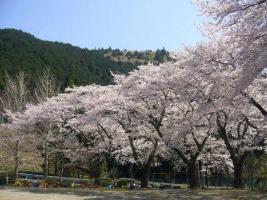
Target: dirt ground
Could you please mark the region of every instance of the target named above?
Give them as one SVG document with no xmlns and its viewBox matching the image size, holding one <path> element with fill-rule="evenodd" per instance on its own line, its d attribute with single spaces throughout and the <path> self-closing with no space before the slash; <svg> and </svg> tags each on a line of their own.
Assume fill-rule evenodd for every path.
<svg viewBox="0 0 267 200">
<path fill-rule="evenodd" d="M 205 200 L 227 200 L 231 199 L 238 200 L 250 200 L 248 199 L 262 200 L 267 199 L 267 193 L 256 193 L 247 191 L 235 190 L 190 190 L 186 189 L 176 190 L 138 190 L 134 191 L 118 190 L 89 190 L 59 189 L 29 189 L 7 188 L 2 188 L 0 191 L 0 200 L 99 200 L 103 199 L 114 200 L 126 199 L 147 200 L 168 200 L 184 199 Z"/>
</svg>

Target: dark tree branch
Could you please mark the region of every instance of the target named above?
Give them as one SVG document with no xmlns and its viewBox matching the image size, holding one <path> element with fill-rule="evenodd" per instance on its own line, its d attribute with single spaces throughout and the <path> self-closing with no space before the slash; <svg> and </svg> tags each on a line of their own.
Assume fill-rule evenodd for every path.
<svg viewBox="0 0 267 200">
<path fill-rule="evenodd" d="M 263 116 L 267 117 L 267 110 L 262 107 L 254 98 L 249 96 L 247 93 L 242 91 L 241 94 L 247 98 L 249 99 L 252 104 L 253 105 L 261 112 Z"/>
</svg>

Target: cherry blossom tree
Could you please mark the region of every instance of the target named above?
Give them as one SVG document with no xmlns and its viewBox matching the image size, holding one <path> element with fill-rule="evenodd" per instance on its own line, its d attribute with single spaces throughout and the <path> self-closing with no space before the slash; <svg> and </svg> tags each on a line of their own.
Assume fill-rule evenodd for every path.
<svg viewBox="0 0 267 200">
<path fill-rule="evenodd" d="M 27 104 L 25 110 L 21 112 L 13 112 L 8 110 L 6 111 L 11 123 L 4 126 L 10 129 L 21 133 L 27 140 L 34 141 L 34 145 L 32 147 L 40 150 L 43 157 L 43 163 L 44 173 L 47 177 L 48 164 L 48 160 L 49 150 L 48 148 L 50 141 L 54 140 L 54 136 L 58 133 L 57 126 L 60 116 L 64 110 L 63 107 L 59 107 L 60 104 L 66 108 L 71 107 L 67 103 L 63 104 L 64 103 L 60 98 L 58 99 L 55 97 L 50 97 L 49 101 L 41 102 L 38 104 Z M 65 94 L 63 95 L 58 95 L 60 96 L 69 97 Z"/>
<path fill-rule="evenodd" d="M 230 155 L 230 157 L 233 163 L 234 171 L 234 188 L 243 188 L 242 179 L 243 165 L 245 160 L 250 154 L 252 152 L 256 150 L 264 151 L 264 131 L 264 118 L 260 111 L 254 106 L 249 101 L 245 96 L 239 95 L 233 101 L 231 105 L 225 106 L 223 110 L 217 112 L 217 119 L 218 133 L 220 137 L 223 141 Z M 248 93 L 255 93 L 257 90 L 257 97 L 258 101 L 263 103 L 263 105 L 266 105 L 266 90 L 260 91 L 260 89 L 264 86 L 260 83 L 260 87 L 254 87 L 258 85 L 256 84 L 250 86 L 247 90 Z M 254 82 L 258 83 L 259 80 L 255 80 Z"/>
<path fill-rule="evenodd" d="M 206 0 L 204 1 L 200 0 L 196 1 L 199 6 L 201 13 L 211 18 L 212 20 L 208 22 L 204 28 L 207 35 L 213 40 L 218 40 L 218 38 L 222 38 L 223 45 L 228 46 L 233 49 L 235 49 L 234 56 L 238 61 L 238 65 L 243 68 L 243 71 L 239 81 L 239 87 L 247 87 L 253 80 L 267 65 L 267 51 L 266 47 L 267 37 L 267 24 L 266 20 L 267 14 L 267 0 L 250 0 L 246 1 L 240 0 L 235 1 L 227 0 Z"/>
<path fill-rule="evenodd" d="M 103 124 L 103 119 L 107 119 L 113 123 L 118 125 L 116 132 L 113 132 L 113 137 L 112 143 L 114 144 L 114 150 L 112 154 L 115 155 L 116 160 L 123 164 L 129 163 L 136 166 L 139 169 L 141 169 L 143 174 L 141 182 L 141 187 L 147 187 L 148 181 L 149 171 L 149 167 L 153 164 L 155 156 L 160 153 L 159 149 L 162 147 L 157 137 L 158 137 L 156 131 L 153 130 L 153 127 L 149 127 L 145 122 L 140 114 L 144 111 L 142 105 L 141 107 L 140 99 L 135 101 L 127 96 L 126 96 L 124 92 L 125 90 L 120 88 L 120 85 L 118 85 L 116 90 L 111 90 L 108 100 L 106 95 L 101 97 L 97 96 L 98 105 L 95 110 L 91 109 L 94 115 L 98 116 L 98 124 L 102 127 L 108 127 L 107 124 Z M 131 91 L 135 89 L 132 87 L 128 87 L 127 91 Z M 120 138 L 115 137 L 118 133 Z M 88 112 L 86 116 L 91 116 Z M 112 126 L 109 124 L 110 128 Z"/>
<path fill-rule="evenodd" d="M 229 50 L 225 51 L 235 60 L 235 66 L 241 70 L 240 77 L 236 80 L 235 89 L 229 93 L 233 98 L 249 86 L 257 76 L 261 73 L 263 69 L 267 67 L 267 24 L 266 20 L 267 16 L 267 0 L 250 0 L 246 1 L 240 0 L 235 1 L 227 0 L 197 0 L 201 13 L 208 16 L 212 19 L 209 23 L 204 26 L 205 34 L 213 41 L 221 41 L 221 44 Z M 267 136 L 267 126 L 266 109 L 252 98 L 246 95 L 250 99 L 252 104 L 265 116 L 265 127 L 264 125 L 265 139 Z M 225 62 L 224 59 L 220 59 L 220 62 Z M 228 61 L 226 64 L 230 64 Z"/>
<path fill-rule="evenodd" d="M 89 171 L 84 167 L 88 161 L 95 162 L 99 162 L 103 164 L 103 159 L 105 159 L 106 155 L 111 153 L 112 139 L 115 135 L 116 126 L 103 117 L 101 118 L 97 118 L 97 113 L 102 107 L 101 102 L 104 103 L 113 92 L 112 87 L 105 87 L 92 85 L 90 86 L 80 87 L 66 90 L 66 93 L 47 99 L 47 101 L 36 104 L 28 104 L 26 110 L 22 113 L 9 113 L 12 120 L 12 124 L 9 127 L 16 130 L 20 130 L 31 135 L 36 135 L 36 144 L 43 144 L 46 150 L 46 157 L 50 154 L 56 152 L 63 152 L 71 161 L 74 166 L 80 170 L 87 172 Z M 47 165 L 48 160 L 47 157 L 44 161 L 44 165 Z M 47 147 L 50 147 L 49 153 Z"/>
<path fill-rule="evenodd" d="M 201 83 L 202 79 L 198 80 L 201 74 L 197 75 L 192 73 L 185 66 L 178 63 L 166 63 L 159 66 L 141 66 L 139 70 L 131 73 L 126 79 L 120 76 L 115 78 L 121 82 L 124 96 L 127 96 L 127 99 L 133 101 L 136 108 L 134 117 L 142 119 L 142 123 L 153 129 L 156 134 L 153 137 L 168 146 L 168 150 L 172 150 L 185 162 L 189 169 L 190 173 L 190 187 L 197 187 L 196 166 L 196 162 L 210 136 L 212 128 L 210 112 L 202 108 L 202 104 L 206 103 L 211 93 L 207 88 L 210 88 L 210 84 L 204 81 Z M 201 122 L 201 118 L 206 119 Z M 188 77 L 192 78 L 189 81 Z M 185 62 L 180 63 L 185 64 Z"/>
</svg>

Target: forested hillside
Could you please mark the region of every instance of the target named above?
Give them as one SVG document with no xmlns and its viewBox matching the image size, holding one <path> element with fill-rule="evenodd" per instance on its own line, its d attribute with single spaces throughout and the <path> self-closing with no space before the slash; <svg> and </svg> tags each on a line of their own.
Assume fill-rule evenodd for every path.
<svg viewBox="0 0 267 200">
<path fill-rule="evenodd" d="M 162 62 L 170 59 L 168 53 L 165 49 L 154 51 L 144 51 L 140 52 L 115 49 L 98 49 L 90 50 L 73 46 L 72 45 L 59 42 L 44 41 L 36 38 L 32 35 L 16 29 L 0 29 L 0 89 L 2 88 L 5 80 L 4 76 L 6 71 L 13 76 L 21 70 L 27 74 L 27 78 L 30 82 L 34 81 L 34 78 L 38 72 L 42 71 L 45 67 L 49 67 L 55 75 L 62 88 L 71 85 L 82 85 L 94 83 L 104 85 L 109 84 L 112 82 L 110 70 L 116 73 L 127 73 L 135 68 L 139 65 L 149 62 Z"/>
</svg>

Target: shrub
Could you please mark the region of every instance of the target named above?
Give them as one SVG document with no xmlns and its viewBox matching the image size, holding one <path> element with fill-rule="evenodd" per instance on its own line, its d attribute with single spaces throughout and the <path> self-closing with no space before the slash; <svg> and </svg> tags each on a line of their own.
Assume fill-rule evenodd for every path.
<svg viewBox="0 0 267 200">
<path fill-rule="evenodd" d="M 129 182 L 129 180 L 127 179 L 119 179 L 116 183 L 116 187 L 120 187 L 119 188 L 123 186 L 127 186 Z"/>
<path fill-rule="evenodd" d="M 71 180 L 61 180 L 63 181 L 59 182 L 59 186 L 62 187 L 69 188 L 67 187 L 72 187 L 73 181 Z"/>
<path fill-rule="evenodd" d="M 48 187 L 48 182 L 47 184 L 46 180 L 41 180 L 40 182 L 40 186 L 41 188 L 45 188 Z"/>
<path fill-rule="evenodd" d="M 59 180 L 54 179 L 50 178 L 48 178 L 44 180 L 45 183 L 47 187 L 54 187 L 52 188 L 58 187 L 59 183 Z"/>
<path fill-rule="evenodd" d="M 160 184 L 159 189 L 172 189 L 172 186 L 170 185 L 161 185 Z"/>
<path fill-rule="evenodd" d="M 85 180 L 81 180 L 75 181 L 75 185 L 77 188 L 77 186 L 82 188 L 91 187 L 93 186 L 95 181 L 93 180 L 95 179 L 89 179 Z"/>
<path fill-rule="evenodd" d="M 100 181 L 100 185 L 106 187 L 106 186 L 114 184 L 113 183 L 113 182 L 112 178 L 101 178 Z"/>
<path fill-rule="evenodd" d="M 175 185 L 171 188 L 176 189 L 182 189 L 182 187 L 178 185 Z"/>
<path fill-rule="evenodd" d="M 17 179 L 15 182 L 15 186 L 18 187 L 30 187 L 32 185 L 30 181 L 29 180 L 21 179 Z"/>
</svg>

